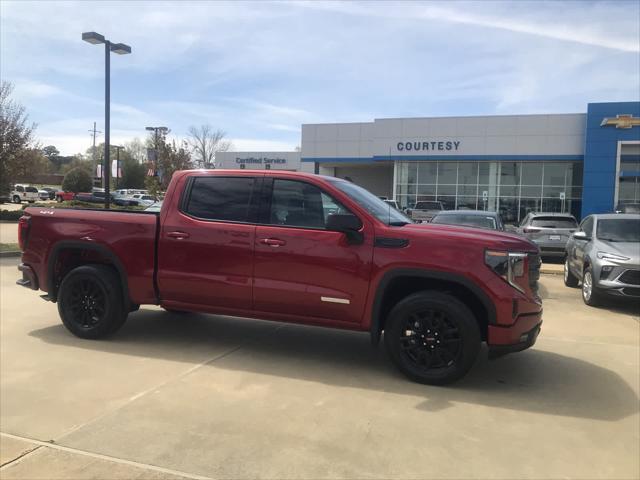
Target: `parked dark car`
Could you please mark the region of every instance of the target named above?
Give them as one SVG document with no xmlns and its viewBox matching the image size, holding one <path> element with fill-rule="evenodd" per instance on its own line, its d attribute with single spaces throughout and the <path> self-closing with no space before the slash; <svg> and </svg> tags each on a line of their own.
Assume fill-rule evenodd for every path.
<svg viewBox="0 0 640 480">
<path fill-rule="evenodd" d="M 640 214 L 596 214 L 586 217 L 580 224 L 580 230 L 574 233 L 567 244 L 564 271 L 564 283 L 570 287 L 576 287 L 582 281 L 582 296 L 585 303 L 592 306 L 597 305 L 604 295 L 610 296 L 640 299 Z"/>
<path fill-rule="evenodd" d="M 524 217 L 517 231 L 538 245 L 542 256 L 563 258 L 565 254 L 565 247 L 572 233 L 578 229 L 578 225 L 576 219 L 571 214 L 563 213 L 541 212 L 531 212 Z"/>
<path fill-rule="evenodd" d="M 493 230 L 504 231 L 505 227 L 500 216 L 497 212 L 493 212 L 472 210 L 451 210 L 449 211 L 440 211 L 431 221 L 431 223 L 438 224 L 442 224 L 466 226 L 491 229 Z"/>
</svg>

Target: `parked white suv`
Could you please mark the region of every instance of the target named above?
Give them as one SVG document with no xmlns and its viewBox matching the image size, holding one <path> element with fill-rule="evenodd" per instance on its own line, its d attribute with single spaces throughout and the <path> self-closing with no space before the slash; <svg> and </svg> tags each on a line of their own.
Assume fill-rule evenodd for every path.
<svg viewBox="0 0 640 480">
<path fill-rule="evenodd" d="M 10 194 L 13 203 L 21 203 L 24 201 L 28 201 L 29 203 L 33 203 L 39 200 L 39 193 L 37 188 L 28 185 L 16 184 L 13 188 Z"/>
</svg>

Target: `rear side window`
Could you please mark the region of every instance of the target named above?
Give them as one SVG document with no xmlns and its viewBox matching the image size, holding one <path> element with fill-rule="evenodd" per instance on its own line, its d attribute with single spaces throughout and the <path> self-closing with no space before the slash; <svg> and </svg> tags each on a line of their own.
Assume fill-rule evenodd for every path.
<svg viewBox="0 0 640 480">
<path fill-rule="evenodd" d="M 33 187 L 26 187 L 26 192 L 33 193 L 38 193 L 38 192 L 37 188 Z"/>
<path fill-rule="evenodd" d="M 185 213 L 202 219 L 239 222 L 248 222 L 252 194 L 254 189 L 255 179 L 251 177 L 197 177 L 193 181 L 185 208 Z"/>
<path fill-rule="evenodd" d="M 531 226 L 535 227 L 548 228 L 577 228 L 577 223 L 575 219 L 571 217 L 534 217 L 531 222 Z"/>
</svg>

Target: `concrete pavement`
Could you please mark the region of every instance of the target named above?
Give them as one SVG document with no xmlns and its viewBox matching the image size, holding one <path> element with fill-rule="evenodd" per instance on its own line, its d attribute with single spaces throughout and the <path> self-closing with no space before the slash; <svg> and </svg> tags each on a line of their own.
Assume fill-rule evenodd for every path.
<svg viewBox="0 0 640 480">
<path fill-rule="evenodd" d="M 119 334 L 107 341 L 84 341 L 71 336 L 60 323 L 55 305 L 37 299 L 37 293 L 15 286 L 17 258 L 0 260 L 0 424 L 1 478 L 428 478 L 639 478 L 640 322 L 633 307 L 589 308 L 581 302 L 579 290 L 564 287 L 560 276 L 542 276 L 542 292 L 545 298 L 545 323 L 538 344 L 531 350 L 492 361 L 480 358 L 469 376 L 453 386 L 442 389 L 412 384 L 394 370 L 381 346 L 372 350 L 366 334 L 205 315 L 174 315 L 151 306 L 133 314 Z"/>
</svg>

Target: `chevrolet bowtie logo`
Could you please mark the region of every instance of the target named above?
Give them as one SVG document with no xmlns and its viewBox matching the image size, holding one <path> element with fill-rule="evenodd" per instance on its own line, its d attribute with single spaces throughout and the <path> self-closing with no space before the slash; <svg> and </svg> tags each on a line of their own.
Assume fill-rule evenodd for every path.
<svg viewBox="0 0 640 480">
<path fill-rule="evenodd" d="M 640 126 L 640 118 L 635 117 L 631 114 L 621 114 L 616 116 L 616 118 L 604 118 L 600 125 L 601 126 L 615 125 L 616 128 L 629 129 L 635 126 Z"/>
</svg>

